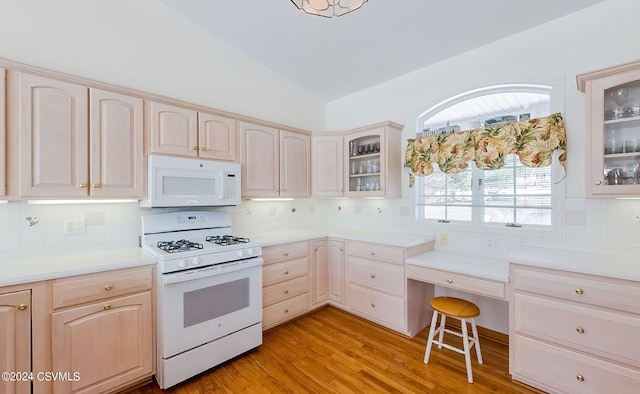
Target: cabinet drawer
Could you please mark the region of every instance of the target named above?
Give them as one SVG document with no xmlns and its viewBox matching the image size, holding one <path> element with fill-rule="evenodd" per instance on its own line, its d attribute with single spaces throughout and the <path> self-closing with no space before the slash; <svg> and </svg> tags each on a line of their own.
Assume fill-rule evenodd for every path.
<svg viewBox="0 0 640 394">
<path fill-rule="evenodd" d="M 527 338 L 516 335 L 513 343 L 515 347 L 515 359 L 513 375 L 515 379 L 540 385 L 546 390 L 552 392 L 579 393 L 583 394 L 594 393 L 628 393 L 635 392 L 640 385 L 640 372 L 601 360 L 566 350 Z"/>
<path fill-rule="evenodd" d="M 403 330 L 404 324 L 404 303 L 403 299 L 380 293 L 354 285 L 350 285 L 349 290 L 349 306 L 355 311 L 373 318 L 383 324 L 393 326 Z"/>
<path fill-rule="evenodd" d="M 398 247 L 354 241 L 349 241 L 348 246 L 348 251 L 349 255 L 391 263 L 400 265 L 404 265 L 404 249 Z"/>
<path fill-rule="evenodd" d="M 97 274 L 86 275 L 68 278 L 58 279 L 53 282 L 52 289 L 53 308 L 55 309 L 99 300 L 151 289 L 153 281 L 153 268 L 151 266 L 139 268 L 104 272 Z"/>
<path fill-rule="evenodd" d="M 515 290 L 525 291 L 580 302 L 636 313 L 640 313 L 640 287 L 637 283 L 626 281 L 599 277 L 518 266 L 513 266 L 512 271 L 513 285 Z"/>
<path fill-rule="evenodd" d="M 516 293 L 513 300 L 515 313 L 514 326 L 516 332 L 530 335 L 581 351 L 604 357 L 640 368 L 640 342 L 634 339 L 640 331 L 640 317 L 607 311 L 597 308 L 577 305 L 524 294 Z"/>
<path fill-rule="evenodd" d="M 406 271 L 407 278 L 414 279 L 425 282 L 488 296 L 503 299 L 505 299 L 505 283 L 482 278 L 474 277 L 446 272 L 428 268 L 406 264 Z"/>
<path fill-rule="evenodd" d="M 263 306 L 267 306 L 299 295 L 308 292 L 309 287 L 308 276 L 306 275 L 301 277 L 269 286 L 263 288 Z"/>
<path fill-rule="evenodd" d="M 263 266 L 263 286 L 265 286 L 302 276 L 308 274 L 308 257 L 305 257 L 279 263 L 266 266 Z"/>
<path fill-rule="evenodd" d="M 308 310 L 309 304 L 309 297 L 308 293 L 306 293 L 295 297 L 272 305 L 267 307 L 263 308 L 263 324 L 264 328 L 268 328 L 275 323 L 295 317 L 295 316 Z"/>
<path fill-rule="evenodd" d="M 309 251 L 308 242 L 299 242 L 273 246 L 264 247 L 262 251 L 262 256 L 264 261 L 264 265 L 268 265 L 279 262 L 295 258 L 304 257 L 308 257 Z"/>
<path fill-rule="evenodd" d="M 355 257 L 350 257 L 349 262 L 350 281 L 366 287 L 404 297 L 404 271 L 402 266 L 392 265 L 385 263 L 380 263 Z"/>
</svg>

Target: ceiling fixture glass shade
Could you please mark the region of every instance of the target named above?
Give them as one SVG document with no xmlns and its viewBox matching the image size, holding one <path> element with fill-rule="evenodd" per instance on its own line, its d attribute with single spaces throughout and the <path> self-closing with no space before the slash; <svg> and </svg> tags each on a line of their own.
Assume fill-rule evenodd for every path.
<svg viewBox="0 0 640 394">
<path fill-rule="evenodd" d="M 307 13 L 314 15 L 324 16 L 329 18 L 333 16 L 340 16 L 360 8 L 367 0 L 290 0 L 295 4 L 298 9 L 301 9 Z"/>
</svg>

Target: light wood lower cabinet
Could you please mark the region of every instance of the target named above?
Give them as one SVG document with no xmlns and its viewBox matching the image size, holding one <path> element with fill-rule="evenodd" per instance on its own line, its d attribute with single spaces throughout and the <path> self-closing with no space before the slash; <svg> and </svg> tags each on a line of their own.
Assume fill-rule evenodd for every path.
<svg viewBox="0 0 640 394">
<path fill-rule="evenodd" d="M 312 242 L 312 257 L 311 261 L 312 273 L 312 289 L 311 300 L 312 304 L 316 304 L 324 302 L 328 299 L 329 293 L 329 285 L 328 281 L 329 269 L 329 248 L 327 240 L 321 240 Z"/>
<path fill-rule="evenodd" d="M 51 325 L 52 371 L 69 372 L 68 379 L 52 381 L 54 393 L 102 393 L 115 392 L 151 377 L 155 371 L 154 362 L 153 300 L 152 291 L 153 267 L 140 267 L 60 279 L 48 282 L 51 293 Z"/>
<path fill-rule="evenodd" d="M 328 297 L 332 304 L 344 304 L 345 300 L 345 244 L 343 241 L 333 240 L 329 239 L 328 244 Z"/>
<path fill-rule="evenodd" d="M 517 265 L 512 264 L 510 273 L 513 283 L 510 306 L 510 371 L 515 379 L 550 392 L 570 392 L 591 393 L 614 392 L 634 392 L 640 385 L 640 345 L 636 339 L 640 326 L 640 316 L 638 304 L 640 285 L 634 282 Z"/>
<path fill-rule="evenodd" d="M 6 72 L 4 68 L 0 68 L 0 196 L 6 196 L 6 160 L 7 162 L 6 153 L 6 78 L 5 76 Z"/>
<path fill-rule="evenodd" d="M 310 275 L 309 242 L 305 241 L 265 247 L 263 249 L 263 330 L 268 329 L 301 315 L 310 309 Z"/>
<path fill-rule="evenodd" d="M 22 290 L 0 294 L 0 348 L 2 352 L 0 359 L 0 372 L 6 372 L 19 374 L 0 380 L 0 392 L 17 394 L 30 393 L 31 387 L 31 382 L 24 373 L 31 373 L 31 290 Z"/>
</svg>

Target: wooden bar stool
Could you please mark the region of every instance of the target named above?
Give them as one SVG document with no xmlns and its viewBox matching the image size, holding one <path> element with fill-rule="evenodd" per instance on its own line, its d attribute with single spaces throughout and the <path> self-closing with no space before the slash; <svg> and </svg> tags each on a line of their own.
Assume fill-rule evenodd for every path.
<svg viewBox="0 0 640 394">
<path fill-rule="evenodd" d="M 471 347 L 475 346 L 476 353 L 479 365 L 483 363 L 475 318 L 480 315 L 480 310 L 477 305 L 468 301 L 462 299 L 451 297 L 435 297 L 431 299 L 430 304 L 434 311 L 428 336 L 428 340 L 424 359 L 424 363 L 428 364 L 431 348 L 433 344 L 437 344 L 440 349 L 443 347 L 465 355 L 467 375 L 469 384 L 473 382 L 471 363 Z M 445 332 L 453 334 L 463 339 L 463 349 L 459 348 L 443 343 L 444 334 Z M 445 327 L 447 317 L 455 318 L 460 320 L 462 333 L 448 329 Z M 471 323 L 472 331 L 472 337 L 468 336 L 467 323 L 467 319 Z M 438 314 L 441 314 L 441 320 L 440 325 L 437 329 L 435 328 L 437 321 Z M 437 342 L 432 339 L 437 335 L 439 336 Z"/>
</svg>

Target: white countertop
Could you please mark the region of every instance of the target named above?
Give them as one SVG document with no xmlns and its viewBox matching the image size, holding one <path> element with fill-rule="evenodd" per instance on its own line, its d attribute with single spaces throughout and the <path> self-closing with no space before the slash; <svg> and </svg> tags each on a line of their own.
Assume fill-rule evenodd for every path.
<svg viewBox="0 0 640 394">
<path fill-rule="evenodd" d="M 505 259 L 437 250 L 433 250 L 413 257 L 406 260 L 406 264 L 435 269 L 450 272 L 457 273 L 504 282 L 509 282 L 509 262 Z"/>
<path fill-rule="evenodd" d="M 114 249 L 90 252 L 62 254 L 9 260 L 0 262 L 2 273 L 0 277 L 0 286 L 5 286 L 84 274 L 151 264 L 155 264 L 156 260 L 139 248 L 132 248 Z"/>
</svg>

